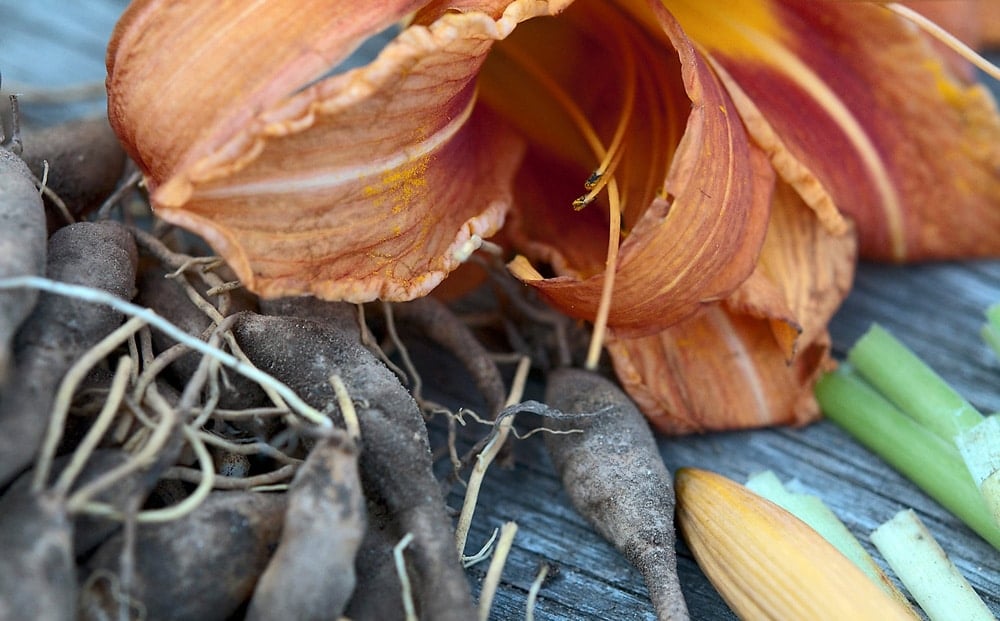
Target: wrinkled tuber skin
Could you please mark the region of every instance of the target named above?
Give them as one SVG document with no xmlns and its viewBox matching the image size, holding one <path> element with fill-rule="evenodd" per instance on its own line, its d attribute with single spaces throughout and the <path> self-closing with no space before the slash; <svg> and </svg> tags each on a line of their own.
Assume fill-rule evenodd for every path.
<svg viewBox="0 0 1000 621">
<path fill-rule="evenodd" d="M 687 608 L 681 592 L 676 569 L 674 514 L 675 501 L 672 479 L 661 458 L 647 422 L 632 401 L 612 382 L 592 372 L 574 369 L 557 369 L 549 375 L 546 391 L 546 403 L 563 412 L 598 413 L 594 416 L 550 421 L 550 426 L 557 429 L 581 429 L 582 433 L 545 435 L 548 451 L 575 508 L 642 573 L 659 620 L 688 620 Z"/>
<path fill-rule="evenodd" d="M 16 155 L 0 147 L 0 258 L 0 278 L 20 276 L 42 276 L 45 270 L 46 250 L 46 231 L 43 204 L 31 178 L 27 165 Z M 11 359 L 11 343 L 18 328 L 31 312 L 38 297 L 37 290 L 23 288 L 0 291 L 0 392 L 2 392 L 10 371 Z"/>
<path fill-rule="evenodd" d="M 424 420 L 416 403 L 396 376 L 361 344 L 358 323 L 348 319 L 354 311 L 353 307 L 319 302 L 307 297 L 261 303 L 263 311 L 287 316 L 242 314 L 232 329 L 243 350 L 252 361 L 282 381 L 314 407 L 325 408 L 337 400 L 328 379 L 331 374 L 339 374 L 356 405 L 361 433 L 361 476 L 366 495 L 380 498 L 401 533 L 412 533 L 415 537 L 405 553 L 410 564 L 415 601 L 422 619 L 463 621 L 476 617 L 469 587 L 454 545 L 454 535 L 442 495 L 433 474 L 431 454 Z"/>
<path fill-rule="evenodd" d="M 346 613 L 347 617 L 355 621 L 403 621 L 405 617 L 399 578 L 393 555 L 393 548 L 405 534 L 399 531 L 388 510 L 378 499 L 367 498 L 368 523 L 355 564 L 358 584 L 352 594 Z"/>
<path fill-rule="evenodd" d="M 297 472 L 288 492 L 288 502 L 280 543 L 256 588 L 247 615 L 249 621 L 285 618 L 307 621 L 337 618 L 341 615 L 355 586 L 354 560 L 365 531 L 365 505 L 358 472 L 358 450 L 345 433 L 337 433 L 318 442 Z"/>
<path fill-rule="evenodd" d="M 26 128 L 22 133 L 23 150 L 22 157 L 37 178 L 45 178 L 46 186 L 64 202 L 73 217 L 79 218 L 98 208 L 114 190 L 124 171 L 127 156 L 105 116 L 74 120 L 36 130 Z M 48 209 L 49 230 L 53 231 L 66 223 L 63 217 L 52 209 Z M 45 175 L 45 161 L 49 172 Z"/>
<path fill-rule="evenodd" d="M 4 458 L 0 465 L 0 489 L 4 486 L 31 461 L 39 447 L 50 413 L 58 386 L 66 372 L 79 357 L 122 323 L 122 314 L 106 306 L 44 292 L 39 298 L 34 311 L 17 332 L 14 348 L 14 368 L 7 386 L 0 397 L 0 453 Z M 124 299 L 131 299 L 134 288 L 138 250 L 127 228 L 112 222 L 90 223 L 82 222 L 60 229 L 49 240 L 46 273 L 50 279 L 101 289 Z"/>
<path fill-rule="evenodd" d="M 7 493 L 0 501 L 0 570 L 0 619 L 42 619 L 56 621 L 73 619 L 76 602 L 76 572 L 72 548 L 72 525 L 66 514 L 64 504 L 47 496 L 28 493 L 25 484 L 20 493 Z"/>
<path fill-rule="evenodd" d="M 142 605 L 147 619 L 169 619 L 177 621 L 206 621 L 227 619 L 248 599 L 279 538 L 286 501 L 285 494 L 238 491 L 215 491 L 192 513 L 173 521 L 137 525 L 133 578 L 127 596 Z M 118 594 L 110 592 L 118 582 L 102 579 L 93 579 L 82 582 L 78 616 L 83 620 L 118 618 Z M 87 573 L 93 578 L 119 574 L 123 537 L 120 533 L 110 539 L 96 551 L 86 564 Z"/>
</svg>

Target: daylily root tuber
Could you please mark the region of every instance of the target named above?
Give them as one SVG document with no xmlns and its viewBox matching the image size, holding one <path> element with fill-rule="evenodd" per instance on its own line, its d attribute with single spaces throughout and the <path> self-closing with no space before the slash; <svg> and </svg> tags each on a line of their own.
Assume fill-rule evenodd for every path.
<svg viewBox="0 0 1000 621">
<path fill-rule="evenodd" d="M 82 582 L 79 613 L 83 620 L 117 618 L 121 598 L 129 597 L 144 609 L 146 618 L 200 621 L 206 619 L 226 619 L 249 597 L 279 537 L 286 500 L 285 495 L 236 491 L 212 493 L 196 511 L 182 518 L 164 524 L 138 525 L 134 550 L 134 573 L 128 593 L 118 592 L 118 582 L 108 577 L 119 575 L 124 542 L 121 534 L 107 541 L 86 564 L 87 575 Z"/>
<path fill-rule="evenodd" d="M 504 406 L 506 392 L 501 374 L 485 348 L 466 325 L 443 303 L 432 297 L 425 297 L 411 302 L 393 305 L 393 316 L 398 322 L 410 324 L 424 336 L 456 357 L 470 374 L 485 402 L 491 419 L 495 417 Z"/>
<path fill-rule="evenodd" d="M 399 532 L 415 536 L 406 554 L 411 566 L 417 607 L 424 618 L 463 621 L 476 617 L 470 591 L 454 547 L 454 535 L 441 492 L 432 471 L 431 457 L 424 420 L 415 401 L 388 368 L 362 346 L 353 308 L 323 303 L 312 299 L 288 299 L 262 304 L 262 310 L 286 315 L 271 316 L 242 313 L 232 329 L 247 356 L 316 406 L 337 401 L 328 377 L 335 373 L 341 377 L 355 405 L 361 432 L 361 477 L 366 496 L 380 498 Z"/>
<path fill-rule="evenodd" d="M 49 497 L 30 494 L 7 492 L 0 501 L 0 570 L 0 619 L 47 619 L 55 621 L 71 621 L 74 617 L 77 590 L 75 565 L 72 544 L 72 525 L 63 504 Z"/>
<path fill-rule="evenodd" d="M 354 559 L 365 531 L 365 504 L 358 473 L 358 449 L 344 433 L 339 432 L 320 440 L 313 448 L 291 484 L 280 543 L 256 587 L 247 615 L 248 621 L 266 621 L 270 619 L 287 618 L 305 621 L 337 618 L 342 614 L 355 587 Z"/>
<path fill-rule="evenodd" d="M 27 465 L 38 449 L 58 385 L 68 368 L 86 351 L 121 323 L 123 315 L 104 306 L 44 293 L 39 298 L 36 310 L 21 327 L 15 342 L 14 369 L 0 400 L 0 453 L 4 458 L 0 463 L 0 488 Z M 123 298 L 130 298 L 134 289 L 137 253 L 131 234 L 121 225 L 112 222 L 96 223 L 83 222 L 60 229 L 49 240 L 46 274 L 51 279 L 103 289 Z"/>
<path fill-rule="evenodd" d="M 676 568 L 674 516 L 674 492 L 671 477 L 662 460 L 647 422 L 632 401 L 612 382 L 592 372 L 566 368 L 553 371 L 548 378 L 546 402 L 564 412 L 579 412 L 589 414 L 578 418 L 552 420 L 550 426 L 560 430 L 581 429 L 582 433 L 546 434 L 546 446 L 574 507 L 592 523 L 599 533 L 616 546 L 642 573 L 659 620 L 679 620 L 688 618 L 687 608 L 681 591 Z"/>
<path fill-rule="evenodd" d="M 44 274 L 46 253 L 46 239 L 44 213 L 41 199 L 32 181 L 28 167 L 18 156 L 0 146 L 0 255 L 3 259 L 0 263 L 0 277 Z M 7 383 L 11 362 L 11 347 L 15 332 L 32 310 L 38 296 L 37 291 L 29 289 L 0 291 L 0 389 Z"/>
<path fill-rule="evenodd" d="M 51 193 L 46 198 L 46 216 L 50 233 L 68 223 L 66 217 L 77 220 L 97 209 L 114 190 L 124 172 L 126 160 L 125 153 L 105 117 L 96 117 L 71 121 L 37 130 L 27 129 L 22 132 L 23 151 L 22 156 L 36 178 L 45 181 L 45 186 Z M 62 205 L 56 205 L 55 201 L 61 201 Z"/>
<path fill-rule="evenodd" d="M 189 276 L 185 272 L 169 279 L 166 275 L 176 269 L 175 265 L 168 265 L 163 269 L 146 268 L 139 276 L 136 302 L 154 310 L 190 334 L 196 336 L 208 335 L 215 325 L 213 319 L 193 304 L 190 295 L 204 296 L 204 287 L 198 288 L 188 280 Z M 267 405 L 267 398 L 259 386 L 245 377 L 233 374 L 220 387 L 218 407 L 237 410 Z M 178 349 L 176 358 L 167 367 L 167 376 L 177 385 L 183 386 L 190 380 L 200 363 L 201 356 L 195 352 Z M 155 351 L 162 354 L 176 342 L 158 331 L 152 331 L 152 341 Z M 252 305 L 238 302 L 232 310 L 253 309 Z M 140 244 L 140 253 L 145 257 L 148 251 Z M 242 302 L 243 298 L 236 298 Z"/>
</svg>

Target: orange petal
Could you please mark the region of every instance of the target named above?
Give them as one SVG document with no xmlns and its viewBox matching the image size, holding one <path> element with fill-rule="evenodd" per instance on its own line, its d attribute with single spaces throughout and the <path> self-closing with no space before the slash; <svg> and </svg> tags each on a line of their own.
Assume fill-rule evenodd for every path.
<svg viewBox="0 0 1000 621">
<path fill-rule="evenodd" d="M 978 0 L 965 0 L 958 2 L 951 0 L 910 0 L 901 3 L 918 12 L 946 30 L 967 45 L 975 49 L 981 47 L 988 22 L 982 18 L 983 4 L 994 4 L 993 0 L 982 2 Z M 942 44 L 934 42 L 935 48 L 947 61 L 952 71 L 963 79 L 972 82 L 975 78 L 975 67 L 966 61 Z"/>
<path fill-rule="evenodd" d="M 135 161 L 154 185 L 164 181 L 179 166 L 210 154 L 216 146 L 244 129 L 254 116 L 336 66 L 363 40 L 393 24 L 421 3 L 417 0 L 385 0 L 352 7 L 349 3 L 314 0 L 245 3 L 239 0 L 135 0 L 127 7 L 113 33 L 107 50 L 109 109 L 110 121 Z"/>
<path fill-rule="evenodd" d="M 716 303 L 698 315 L 658 334 L 631 340 L 613 340 L 607 344 L 618 376 L 624 387 L 653 425 L 663 433 L 676 434 L 761 427 L 782 424 L 805 424 L 820 415 L 810 390 L 817 373 L 828 360 L 829 338 L 820 339 L 802 350 L 790 367 L 767 322 L 734 313 Z"/>
<path fill-rule="evenodd" d="M 838 207 L 857 222 L 862 257 L 899 260 L 991 255 L 1000 253 L 1000 122 L 988 91 L 955 78 L 922 33 L 876 4 L 803 0 L 742 0 L 726 3 L 708 3 L 695 0 L 664 0 L 688 33 L 729 74 L 730 83 L 746 94 L 797 160 L 816 175 Z"/>
<path fill-rule="evenodd" d="M 247 287 L 263 297 L 302 294 L 358 302 L 375 299 L 406 300 L 425 294 L 501 225 L 511 200 L 511 182 L 522 153 L 521 141 L 486 110 L 476 108 L 476 74 L 492 43 L 507 36 L 521 21 L 561 9 L 561 3 L 514 2 L 495 20 L 496 2 L 481 3 L 488 11 L 445 12 L 428 24 L 409 25 L 371 64 L 309 84 L 366 38 L 420 3 L 398 1 L 355 5 L 325 2 L 317 12 L 287 0 L 261 3 L 196 3 L 200 21 L 190 23 L 184 9 L 159 7 L 123 21 L 110 54 L 109 96 L 117 127 L 150 178 L 154 208 L 163 219 L 200 233 L 230 264 Z M 170 78 L 152 88 L 131 83 L 152 64 Z M 195 84 L 176 94 L 170 89 L 181 82 Z M 190 99 L 171 108 L 160 100 Z M 203 109 L 220 101 L 223 113 Z M 184 50 L 171 45 L 180 36 Z M 228 72 L 241 75 L 229 82 Z"/>
<path fill-rule="evenodd" d="M 675 434 L 810 422 L 820 415 L 811 391 L 818 374 L 830 363 L 827 323 L 848 292 L 853 276 L 856 248 L 853 234 L 832 235 L 789 185 L 777 185 L 771 223 L 756 271 L 733 295 L 696 316 L 659 333 L 638 339 L 613 339 L 607 346 L 620 381 L 654 426 L 667 433 Z"/>
<path fill-rule="evenodd" d="M 978 0 L 976 3 L 979 9 L 979 20 L 982 25 L 979 44 L 984 47 L 990 47 L 995 48 L 1000 45 L 1000 3 L 997 3 L 992 0 Z"/>
<path fill-rule="evenodd" d="M 983 4 L 992 4 L 992 0 L 988 0 L 984 3 L 979 0 L 906 0 L 903 4 L 919 12 L 947 30 L 967 44 L 973 47 L 979 47 L 982 39 L 982 34 L 986 26 L 981 18 Z"/>
<path fill-rule="evenodd" d="M 851 289 L 857 254 L 857 241 L 853 230 L 848 227 L 842 235 L 828 232 L 821 219 L 817 219 L 789 184 L 777 183 L 767 236 L 754 274 L 724 302 L 729 309 L 749 316 L 769 320 L 775 338 L 789 362 L 794 357 L 798 346 L 806 346 L 821 337 L 834 313 Z"/>
<path fill-rule="evenodd" d="M 616 173 L 626 204 L 623 211 L 623 235 L 608 325 L 620 335 L 651 333 L 691 315 L 704 305 L 727 295 L 751 273 L 765 231 L 773 174 L 763 153 L 751 144 L 725 90 L 673 20 L 660 9 L 643 17 L 658 29 L 647 28 L 608 3 L 579 1 L 556 20 L 533 21 L 500 46 L 484 67 L 483 101 L 506 116 L 530 141 L 528 155 L 518 177 L 516 203 L 507 232 L 519 250 L 536 264 L 530 269 L 523 260 L 513 264 L 514 273 L 533 286 L 556 307 L 572 316 L 593 321 L 601 296 L 609 227 L 608 202 L 597 202 L 576 213 L 570 206 L 597 163 L 552 93 L 567 93 L 607 144 L 619 119 L 627 112 L 626 94 L 632 85 L 637 93 L 624 140 L 622 162 Z M 524 105 L 516 106 L 494 86 L 517 79 Z M 542 278 L 543 262 L 552 268 L 556 276 Z M 634 69 L 635 85 L 628 83 Z"/>
</svg>

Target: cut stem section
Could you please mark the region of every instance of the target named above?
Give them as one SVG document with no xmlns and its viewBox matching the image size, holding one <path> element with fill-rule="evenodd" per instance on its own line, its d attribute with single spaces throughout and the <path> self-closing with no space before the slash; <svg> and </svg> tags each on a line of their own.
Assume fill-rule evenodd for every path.
<svg viewBox="0 0 1000 621">
<path fill-rule="evenodd" d="M 977 425 L 959 434 L 955 439 L 957 447 L 995 522 L 1000 526 L 1000 414 L 993 414 Z"/>
<path fill-rule="evenodd" d="M 994 617 L 983 601 L 954 565 L 926 527 L 912 510 L 905 510 L 898 513 L 871 533 L 871 540 L 931 621 L 949 621 L 955 619 L 970 621 L 995 621 Z"/>
<path fill-rule="evenodd" d="M 815 394 L 825 415 L 914 483 L 1000 551 L 1000 528 L 990 514 L 954 443 L 944 440 L 906 415 L 844 365 L 839 369 L 822 377 L 817 384 Z"/>
<path fill-rule="evenodd" d="M 981 335 L 983 339 L 994 351 L 999 359 L 1000 357 L 1000 303 L 992 305 L 986 312 L 987 323 L 983 325 Z"/>
<path fill-rule="evenodd" d="M 950 442 L 959 433 L 975 426 L 983 420 L 982 414 L 952 388 L 931 368 L 901 342 L 880 326 L 874 324 L 855 344 L 848 353 L 848 359 L 866 381 L 906 414 L 931 431 Z"/>
<path fill-rule="evenodd" d="M 1000 423 L 984 418 L 980 412 L 952 388 L 932 369 L 902 343 L 876 324 L 858 341 L 848 354 L 848 359 L 863 378 L 903 412 L 929 431 L 934 433 L 947 442 L 955 445 L 996 524 L 1000 525 L 1000 493 L 997 482 L 1000 477 Z"/>
</svg>

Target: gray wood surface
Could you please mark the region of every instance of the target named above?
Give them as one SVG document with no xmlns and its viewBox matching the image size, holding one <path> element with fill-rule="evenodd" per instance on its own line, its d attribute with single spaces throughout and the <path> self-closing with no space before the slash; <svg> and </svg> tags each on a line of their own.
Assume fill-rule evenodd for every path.
<svg viewBox="0 0 1000 621">
<path fill-rule="evenodd" d="M 914 486 L 828 421 L 800 429 L 777 429 L 660 439 L 661 454 L 668 467 L 694 466 L 716 471 L 740 481 L 763 469 L 773 469 L 782 480 L 795 479 L 800 490 L 821 496 L 880 562 L 867 534 L 902 508 L 913 508 L 994 612 L 1000 615 L 1000 554 Z M 558 575 L 541 590 L 537 619 L 655 619 L 639 575 L 574 513 L 553 472 L 540 441 L 520 442 L 514 469 L 490 471 L 470 541 L 484 541 L 491 529 L 512 518 L 521 526 L 505 576 L 505 587 L 495 604 L 498 620 L 523 618 L 526 594 L 540 562 L 546 561 L 558 568 Z M 832 324 L 832 330 L 839 355 L 874 321 L 892 330 L 983 412 L 1000 411 L 1000 364 L 978 337 L 984 307 L 1000 298 L 1000 261 L 985 261 L 956 264 L 933 264 L 905 267 L 862 265 L 854 291 Z M 697 567 L 686 547 L 679 545 L 681 582 L 694 619 L 736 619 Z"/>
<path fill-rule="evenodd" d="M 517 521 L 519 529 L 494 606 L 495 619 L 523 619 L 527 591 L 541 563 L 549 563 L 551 572 L 540 593 L 535 619 L 654 619 L 640 576 L 571 509 L 538 438 L 516 443 L 514 466 L 490 470 L 470 537 L 470 549 L 507 520 Z M 821 496 L 871 551 L 866 534 L 901 508 L 914 507 L 996 615 L 1000 613 L 1000 555 L 925 495 L 828 422 L 796 430 L 778 429 L 660 440 L 662 456 L 669 467 L 694 466 L 714 470 L 739 480 L 761 469 L 772 469 L 783 479 L 796 479 L 802 488 Z M 861 265 L 854 290 L 831 326 L 838 355 L 875 320 L 893 331 L 984 412 L 1000 411 L 1000 364 L 978 337 L 984 307 L 1000 299 L 1000 260 L 904 267 Z M 6 86 L 51 87 L 103 80 L 103 49 L 108 34 L 125 3 L 121 0 L 47 1 L 0 0 L 0 66 Z M 680 544 L 681 581 L 694 619 L 735 619 Z M 470 405 L 467 391 L 453 384 L 456 370 L 449 360 L 437 360 L 424 379 L 438 390 L 433 396 L 454 405 Z M 27 106 L 26 116 L 53 117 L 40 106 Z M 470 578 L 477 589 L 486 567 L 470 568 Z M 454 506 L 461 505 L 457 491 L 449 499 Z M 83 106 L 83 110 L 101 107 L 98 102 Z"/>
</svg>

